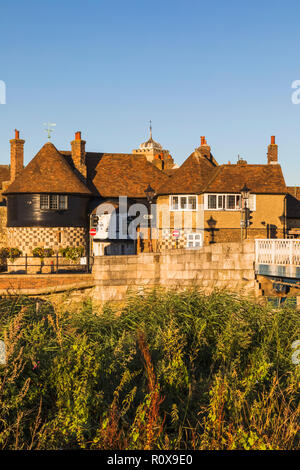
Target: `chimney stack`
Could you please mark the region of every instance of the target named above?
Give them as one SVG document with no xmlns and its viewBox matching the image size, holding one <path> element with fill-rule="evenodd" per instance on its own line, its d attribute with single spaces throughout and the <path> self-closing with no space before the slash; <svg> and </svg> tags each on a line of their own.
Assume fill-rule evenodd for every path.
<svg viewBox="0 0 300 470">
<path fill-rule="evenodd" d="M 210 158 L 211 154 L 211 148 L 207 143 L 205 136 L 201 136 L 201 146 L 199 148 L 200 153 L 208 158 Z"/>
<path fill-rule="evenodd" d="M 20 134 L 18 130 L 15 130 L 15 138 L 11 140 L 10 139 L 11 149 L 11 156 L 10 177 L 10 181 L 13 182 L 23 169 L 24 167 L 24 146 L 25 140 L 20 139 Z"/>
<path fill-rule="evenodd" d="M 72 159 L 75 167 L 79 173 L 84 182 L 87 178 L 86 156 L 85 147 L 86 141 L 82 140 L 81 137 L 81 133 L 82 132 L 78 131 L 75 134 L 75 138 L 76 139 L 71 142 L 71 147 Z"/>
<path fill-rule="evenodd" d="M 268 147 L 267 157 L 268 159 L 268 164 L 278 164 L 278 145 L 275 144 L 275 136 L 271 136 L 271 142 L 269 146 Z"/>
</svg>

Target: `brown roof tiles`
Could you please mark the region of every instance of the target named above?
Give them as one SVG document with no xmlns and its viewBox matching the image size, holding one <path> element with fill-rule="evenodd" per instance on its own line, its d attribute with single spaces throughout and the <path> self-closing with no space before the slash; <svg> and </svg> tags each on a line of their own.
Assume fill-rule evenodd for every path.
<svg viewBox="0 0 300 470">
<path fill-rule="evenodd" d="M 234 193 L 239 192 L 245 183 L 253 193 L 266 193 L 285 194 L 287 190 L 281 168 L 279 164 L 273 165 L 267 164 L 263 165 L 247 164 L 231 164 L 229 165 L 220 165 L 211 180 L 205 188 L 205 192 L 230 192 Z"/>
<path fill-rule="evenodd" d="M 51 142 L 46 143 L 15 180 L 7 189 L 4 194 L 19 193 L 58 193 L 91 195 L 90 191 L 83 182 L 79 179 L 66 161 L 64 157 Z"/>
<path fill-rule="evenodd" d="M 215 171 L 216 167 L 214 162 L 209 160 L 207 157 L 201 155 L 197 152 L 193 152 L 174 174 L 160 187 L 158 193 L 161 194 L 178 194 L 182 193 L 187 194 L 201 193 L 209 180 L 211 179 Z"/>
<path fill-rule="evenodd" d="M 154 166 L 152 163 L 148 162 L 145 156 L 138 154 L 115 154 L 106 153 L 102 154 L 87 154 L 89 185 L 94 191 L 103 197 L 112 197 L 125 196 L 135 198 L 145 198 L 145 191 L 149 183 L 156 192 L 160 186 L 169 179 L 169 176 Z"/>
<path fill-rule="evenodd" d="M 0 165 L 0 188 L 2 187 L 2 183 L 5 181 L 9 181 L 10 179 L 10 169 L 9 165 Z"/>
</svg>

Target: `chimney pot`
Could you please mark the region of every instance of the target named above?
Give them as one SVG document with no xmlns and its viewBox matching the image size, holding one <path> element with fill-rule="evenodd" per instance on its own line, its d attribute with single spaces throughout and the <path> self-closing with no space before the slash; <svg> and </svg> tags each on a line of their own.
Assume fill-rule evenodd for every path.
<svg viewBox="0 0 300 470">
<path fill-rule="evenodd" d="M 15 139 L 18 140 L 20 136 L 19 130 L 16 130 L 15 128 Z"/>
<path fill-rule="evenodd" d="M 275 145 L 275 136 L 271 136 L 271 145 Z"/>
<path fill-rule="evenodd" d="M 81 140 L 81 132 L 79 131 L 78 130 L 75 134 L 75 140 Z"/>
</svg>

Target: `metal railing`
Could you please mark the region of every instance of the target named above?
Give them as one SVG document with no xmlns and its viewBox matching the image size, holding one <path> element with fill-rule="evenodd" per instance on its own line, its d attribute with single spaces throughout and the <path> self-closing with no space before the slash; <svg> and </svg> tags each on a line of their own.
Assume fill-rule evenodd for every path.
<svg viewBox="0 0 300 470">
<path fill-rule="evenodd" d="M 7 259 L 5 269 L 6 273 L 14 272 L 22 274 L 29 274 L 34 272 L 39 273 L 55 274 L 60 273 L 90 273 L 92 269 L 94 258 L 93 256 L 86 256 L 74 261 L 68 259 L 62 256 L 57 255 L 50 257 L 41 258 L 39 257 L 29 256 L 25 254 L 25 256 L 18 257 L 13 260 Z"/>
<path fill-rule="evenodd" d="M 255 239 L 255 261 L 257 264 L 278 265 L 282 265 L 284 266 L 289 265 L 300 266 L 300 240 L 296 239 Z"/>
</svg>

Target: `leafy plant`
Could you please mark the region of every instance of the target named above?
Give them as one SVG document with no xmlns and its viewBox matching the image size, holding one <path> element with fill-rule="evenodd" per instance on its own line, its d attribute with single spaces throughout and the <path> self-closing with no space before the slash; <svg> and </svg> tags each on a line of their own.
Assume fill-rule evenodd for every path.
<svg viewBox="0 0 300 470">
<path fill-rule="evenodd" d="M 42 259 L 46 258 L 51 257 L 54 255 L 54 250 L 51 248 L 35 247 L 32 252 L 34 257 L 38 257 Z"/>
<path fill-rule="evenodd" d="M 14 261 L 14 260 L 22 255 L 22 251 L 17 248 L 1 248 L 0 251 L 0 258 L 2 263 L 3 263 L 8 259 L 10 259 L 13 263 Z"/>
<path fill-rule="evenodd" d="M 61 248 L 59 251 L 62 256 L 67 259 L 75 262 L 76 261 L 81 257 L 83 256 L 84 251 L 84 247 L 80 246 L 81 247 L 74 247 L 68 246 L 64 248 Z"/>
</svg>

